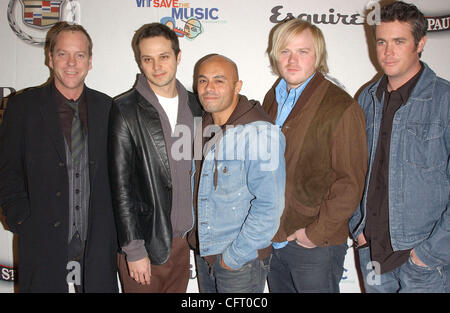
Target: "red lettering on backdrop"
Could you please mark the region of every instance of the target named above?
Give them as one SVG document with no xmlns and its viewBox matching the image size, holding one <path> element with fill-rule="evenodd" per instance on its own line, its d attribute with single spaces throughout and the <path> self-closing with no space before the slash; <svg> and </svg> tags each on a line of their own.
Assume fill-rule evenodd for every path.
<svg viewBox="0 0 450 313">
<path fill-rule="evenodd" d="M 157 8 L 161 8 L 163 7 L 168 8 L 172 7 L 177 8 L 179 7 L 179 3 L 177 2 L 180 0 L 154 0 L 154 7 Z"/>
</svg>

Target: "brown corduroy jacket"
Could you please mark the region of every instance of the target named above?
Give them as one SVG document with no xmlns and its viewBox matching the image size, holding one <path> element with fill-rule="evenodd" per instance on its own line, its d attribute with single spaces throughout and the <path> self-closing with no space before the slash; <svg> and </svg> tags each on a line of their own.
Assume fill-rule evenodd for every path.
<svg viewBox="0 0 450 313">
<path fill-rule="evenodd" d="M 280 228 L 272 241 L 283 242 L 290 235 L 299 229 L 305 228 L 307 237 L 317 246 L 337 245 L 345 243 L 349 234 L 348 221 L 357 207 L 362 197 L 367 167 L 367 157 L 365 119 L 364 114 L 357 102 L 344 91 L 326 79 L 318 71 L 304 90 L 284 124 L 282 130 L 286 138 L 286 179 L 285 208 L 281 219 Z M 267 93 L 262 106 L 275 122 L 278 107 L 275 92 L 279 79 Z"/>
</svg>

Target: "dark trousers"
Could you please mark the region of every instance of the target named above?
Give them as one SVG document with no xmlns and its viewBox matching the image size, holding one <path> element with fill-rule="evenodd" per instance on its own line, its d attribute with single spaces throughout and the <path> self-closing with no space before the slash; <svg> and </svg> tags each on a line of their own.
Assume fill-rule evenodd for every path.
<svg viewBox="0 0 450 313">
<path fill-rule="evenodd" d="M 324 247 L 318 247 L 310 249 L 300 246 L 294 241 L 290 241 L 288 245 L 280 249 L 274 249 L 272 258 L 271 269 L 268 276 L 269 291 L 273 293 L 339 293 L 339 283 L 343 274 L 343 265 L 347 248 L 347 244 Z"/>
<path fill-rule="evenodd" d="M 84 283 L 83 279 L 84 273 L 84 258 L 85 246 L 86 242 L 81 240 L 78 232 L 76 232 L 73 237 L 69 243 L 68 248 L 68 258 L 69 260 L 66 268 L 68 271 L 66 278 L 68 283 L 73 283 L 75 286 L 75 291 L 78 293 L 84 293 Z"/>
<path fill-rule="evenodd" d="M 214 264 L 210 267 L 208 263 L 200 256 L 196 255 L 197 270 L 200 293 L 263 293 L 267 276 L 270 266 L 270 256 L 266 259 L 262 261 L 257 258 L 247 263 L 237 270 L 229 270 L 222 267 L 220 263 L 222 256 L 218 255 Z"/>
<path fill-rule="evenodd" d="M 122 285 L 122 289 L 124 293 L 185 293 L 188 285 L 190 273 L 190 250 L 186 238 L 177 237 L 172 240 L 172 249 L 169 258 L 166 263 L 159 265 L 151 265 L 151 274 L 150 285 L 142 285 L 138 283 L 129 275 L 127 262 L 125 256 L 121 254 L 118 254 L 118 260 L 119 274 Z"/>
</svg>

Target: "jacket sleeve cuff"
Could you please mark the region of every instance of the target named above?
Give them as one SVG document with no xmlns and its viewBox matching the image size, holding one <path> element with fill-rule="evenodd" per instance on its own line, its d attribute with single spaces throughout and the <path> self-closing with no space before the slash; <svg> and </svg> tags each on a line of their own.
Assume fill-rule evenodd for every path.
<svg viewBox="0 0 450 313">
<path fill-rule="evenodd" d="M 148 256 L 148 254 L 145 247 L 145 243 L 144 240 L 132 240 L 128 242 L 123 246 L 122 247 L 122 251 L 126 254 L 126 258 L 128 262 L 132 262 L 137 261 L 144 258 Z"/>
<path fill-rule="evenodd" d="M 257 257 L 257 253 L 255 250 L 254 256 L 250 255 L 246 258 L 234 258 L 231 254 L 231 252 L 229 248 L 222 253 L 222 257 L 225 264 L 229 267 L 234 270 L 238 270 L 245 264 L 253 259 Z"/>
<path fill-rule="evenodd" d="M 30 212 L 28 199 L 22 199 L 16 201 L 13 206 L 8 207 L 7 209 L 3 208 L 3 213 L 5 216 L 5 220 L 8 227 L 11 232 L 17 233 L 20 226 L 30 215 Z"/>
</svg>

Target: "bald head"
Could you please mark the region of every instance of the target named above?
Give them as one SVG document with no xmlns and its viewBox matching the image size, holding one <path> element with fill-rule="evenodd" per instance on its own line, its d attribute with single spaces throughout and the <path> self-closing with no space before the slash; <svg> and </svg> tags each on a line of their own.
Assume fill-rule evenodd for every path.
<svg viewBox="0 0 450 313">
<path fill-rule="evenodd" d="M 224 125 L 237 105 L 239 93 L 243 84 L 239 79 L 237 66 L 233 61 L 226 57 L 221 55 L 211 55 L 203 60 L 199 65 L 197 87 L 200 101 L 204 109 L 212 114 L 215 124 L 220 125 Z"/>
<path fill-rule="evenodd" d="M 221 66 L 229 67 L 229 69 L 231 72 L 235 81 L 238 81 L 239 79 L 238 69 L 236 64 L 234 61 L 227 57 L 219 54 L 212 54 L 204 59 L 200 64 L 199 68 L 201 69 L 201 68 L 205 63 L 212 62 L 216 62 L 220 64 L 221 64 Z"/>
</svg>

